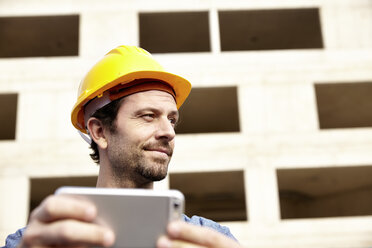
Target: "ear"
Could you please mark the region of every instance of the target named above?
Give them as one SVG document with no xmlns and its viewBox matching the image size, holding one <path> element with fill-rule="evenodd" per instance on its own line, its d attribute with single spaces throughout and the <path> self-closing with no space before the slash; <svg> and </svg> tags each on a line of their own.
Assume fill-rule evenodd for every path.
<svg viewBox="0 0 372 248">
<path fill-rule="evenodd" d="M 107 147 L 107 140 L 105 135 L 103 126 L 101 121 L 98 119 L 94 117 L 90 117 L 87 123 L 87 128 L 92 139 L 101 149 L 106 149 Z"/>
</svg>

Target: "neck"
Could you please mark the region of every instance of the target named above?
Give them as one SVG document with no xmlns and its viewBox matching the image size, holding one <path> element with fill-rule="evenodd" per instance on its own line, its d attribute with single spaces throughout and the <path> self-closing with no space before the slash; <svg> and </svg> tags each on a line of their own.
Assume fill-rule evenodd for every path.
<svg viewBox="0 0 372 248">
<path fill-rule="evenodd" d="M 96 187 L 111 188 L 138 188 L 149 189 L 153 189 L 153 182 L 149 182 L 143 183 L 136 182 L 132 180 L 124 179 L 119 180 L 115 180 L 109 179 L 111 180 L 106 180 L 106 177 L 102 176 L 102 175 L 100 172 L 98 178 L 97 182 Z"/>
<path fill-rule="evenodd" d="M 139 175 L 130 175 L 130 173 L 123 173 L 124 175 L 119 178 L 115 175 L 114 174 L 110 168 L 110 166 L 103 161 L 101 161 L 96 187 L 113 188 L 134 188 L 153 189 L 153 182 L 151 181 L 146 180 L 143 178 L 139 178 Z"/>
</svg>

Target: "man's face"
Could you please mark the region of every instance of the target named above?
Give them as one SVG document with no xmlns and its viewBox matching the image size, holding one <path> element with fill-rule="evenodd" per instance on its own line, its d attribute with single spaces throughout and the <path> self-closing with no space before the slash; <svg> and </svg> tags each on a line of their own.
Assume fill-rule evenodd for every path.
<svg viewBox="0 0 372 248">
<path fill-rule="evenodd" d="M 107 150 L 108 158 L 112 168 L 115 180 L 133 180 L 140 183 L 162 180 L 167 174 L 168 167 L 173 151 L 175 134 L 174 127 L 178 119 L 178 112 L 174 98 L 168 93 L 162 91 L 152 90 L 137 93 L 126 97 L 122 100 L 116 119 L 116 132 L 109 133 Z"/>
</svg>

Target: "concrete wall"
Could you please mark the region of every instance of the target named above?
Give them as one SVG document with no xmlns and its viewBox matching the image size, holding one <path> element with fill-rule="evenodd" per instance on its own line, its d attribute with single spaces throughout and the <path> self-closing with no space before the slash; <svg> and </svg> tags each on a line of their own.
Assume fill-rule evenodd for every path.
<svg viewBox="0 0 372 248">
<path fill-rule="evenodd" d="M 70 124 L 70 112 L 74 103 L 78 83 L 85 73 L 105 52 L 120 44 L 138 45 L 138 12 L 210 10 L 212 52 L 206 53 L 159 54 L 153 55 L 170 71 L 182 75 L 193 83 L 194 87 L 211 87 L 232 85 L 238 87 L 241 133 L 179 135 L 170 172 L 180 172 L 244 170 L 249 221 L 225 223 L 245 247 L 372 247 L 372 216 L 359 217 L 281 220 L 275 169 L 282 168 L 294 168 L 372 165 L 372 128 L 319 130 L 314 88 L 314 82 L 345 82 L 372 81 L 372 2 L 367 0 L 319 1 L 302 0 L 292 1 L 151 1 L 85 0 L 73 1 L 1 0 L 0 5 L 0 16 L 80 14 L 80 26 L 79 57 L 52 57 L 0 59 L 0 93 L 19 93 L 16 141 L 0 141 L 0 194 L 3 200 L 0 208 L 0 245 L 7 235 L 26 224 L 28 213 L 29 189 L 29 179 L 36 177 L 71 176 L 89 176 L 97 174 L 97 168 L 90 160 L 87 147 Z M 324 49 L 226 52 L 221 53 L 216 18 L 216 10 L 294 8 L 316 7 L 320 10 Z M 157 187 L 168 187 L 166 181 Z"/>
</svg>

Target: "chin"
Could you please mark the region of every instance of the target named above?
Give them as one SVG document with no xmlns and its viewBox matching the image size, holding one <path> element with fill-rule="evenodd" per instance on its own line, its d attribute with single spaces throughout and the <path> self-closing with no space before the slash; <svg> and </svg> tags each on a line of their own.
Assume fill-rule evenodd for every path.
<svg viewBox="0 0 372 248">
<path fill-rule="evenodd" d="M 144 173 L 142 176 L 147 179 L 147 180 L 152 181 L 154 182 L 163 180 L 167 175 L 167 172 L 166 174 L 160 173 L 162 174 L 156 173 L 158 174 L 152 173 Z"/>
</svg>

